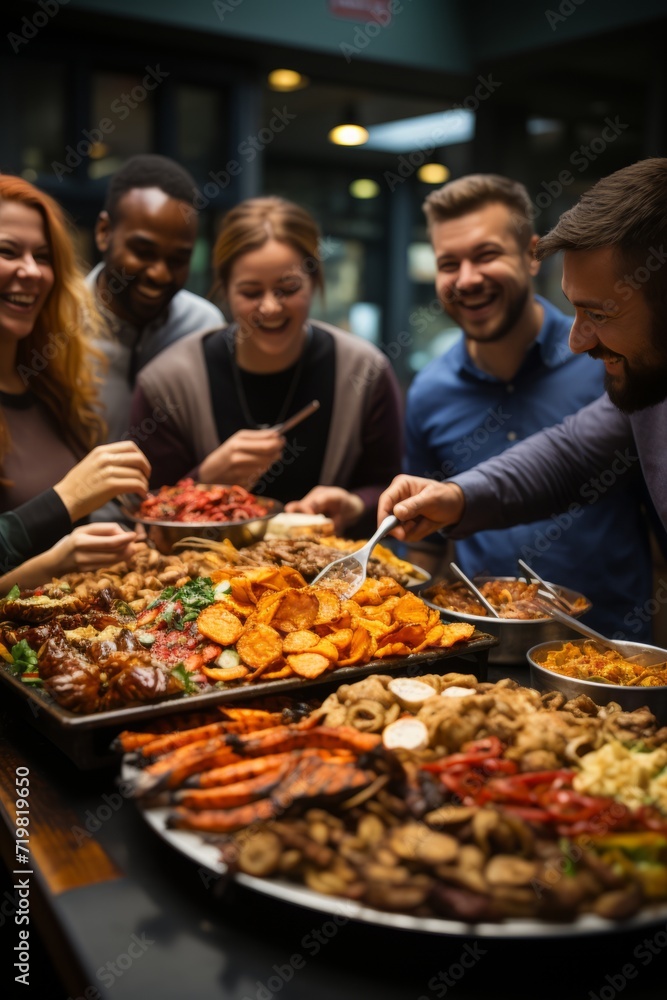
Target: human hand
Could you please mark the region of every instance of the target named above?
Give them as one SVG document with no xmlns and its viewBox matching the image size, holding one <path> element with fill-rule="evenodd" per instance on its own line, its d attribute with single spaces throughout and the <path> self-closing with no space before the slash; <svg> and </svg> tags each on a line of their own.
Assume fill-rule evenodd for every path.
<svg viewBox="0 0 667 1000">
<path fill-rule="evenodd" d="M 360 519 L 364 509 L 363 500 L 357 495 L 339 487 L 318 485 L 311 490 L 301 500 L 288 502 L 285 506 L 285 512 L 300 512 L 314 514 L 324 514 L 333 520 L 335 533 L 339 534 Z"/>
<path fill-rule="evenodd" d="M 150 465 L 146 457 L 133 442 L 121 441 L 96 447 L 65 476 L 54 488 L 67 508 L 73 522 L 80 519 L 119 495 L 125 493 L 136 493 L 143 497 L 147 494 Z"/>
<path fill-rule="evenodd" d="M 456 524 L 463 515 L 465 504 L 464 493 L 458 485 L 448 482 L 438 482 L 430 479 L 402 474 L 395 478 L 388 489 L 380 496 L 378 504 L 378 524 L 387 516 L 393 513 L 403 523 L 390 533 L 402 540 L 417 541 L 444 527 Z"/>
<path fill-rule="evenodd" d="M 275 430 L 249 430 L 243 429 L 232 435 L 204 459 L 199 468 L 199 478 L 204 483 L 237 484 L 248 488 L 262 477 L 273 463 L 280 459 L 285 443 L 285 438 Z"/>
<path fill-rule="evenodd" d="M 115 523 L 100 522 L 76 528 L 43 555 L 48 560 L 51 576 L 74 571 L 89 571 L 124 560 L 131 555 L 137 536 L 136 532 L 127 530 Z"/>
</svg>

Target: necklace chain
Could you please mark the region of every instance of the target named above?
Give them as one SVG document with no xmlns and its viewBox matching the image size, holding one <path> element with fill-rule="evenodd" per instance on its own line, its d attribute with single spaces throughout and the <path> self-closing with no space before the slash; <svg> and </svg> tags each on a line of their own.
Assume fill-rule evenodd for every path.
<svg viewBox="0 0 667 1000">
<path fill-rule="evenodd" d="M 259 424 L 253 417 L 250 411 L 246 394 L 243 385 L 241 373 L 236 359 L 235 342 L 235 327 L 230 327 L 226 338 L 230 356 L 233 379 L 243 417 L 247 427 L 254 429 L 265 429 L 282 423 L 287 417 L 297 389 L 304 366 L 308 343 L 310 339 L 310 326 L 308 330 L 306 343 L 300 355 L 280 410 L 273 424 Z"/>
</svg>

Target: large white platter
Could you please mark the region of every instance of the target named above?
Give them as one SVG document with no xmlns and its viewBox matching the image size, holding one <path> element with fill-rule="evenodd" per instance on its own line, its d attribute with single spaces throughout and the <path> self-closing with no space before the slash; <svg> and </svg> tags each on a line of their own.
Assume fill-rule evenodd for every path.
<svg viewBox="0 0 667 1000">
<path fill-rule="evenodd" d="M 560 938 L 592 934 L 626 932 L 667 920 L 667 904 L 661 903 L 646 908 L 630 919 L 623 922 L 610 921 L 593 915 L 584 915 L 569 923 L 554 923 L 525 919 L 509 919 L 499 923 L 481 923 L 471 924 L 447 919 L 423 917 L 380 911 L 350 900 L 325 895 L 285 880 L 260 878 L 237 872 L 233 877 L 238 883 L 256 892 L 292 904 L 334 916 L 340 916 L 374 925 L 437 935 L 496 938 L 530 938 L 537 939 Z M 144 808 L 139 804 L 143 817 L 156 833 L 175 849 L 196 863 L 222 876 L 227 874 L 228 868 L 221 859 L 219 849 L 195 832 L 170 829 L 166 824 L 168 808 Z M 124 762 L 122 770 L 123 779 L 128 780 L 136 773 L 136 769 Z"/>
</svg>

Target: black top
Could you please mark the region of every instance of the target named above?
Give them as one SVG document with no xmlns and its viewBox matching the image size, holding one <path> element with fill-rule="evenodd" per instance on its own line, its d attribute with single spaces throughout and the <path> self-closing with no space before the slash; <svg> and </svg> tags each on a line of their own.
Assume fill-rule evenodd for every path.
<svg viewBox="0 0 667 1000">
<path fill-rule="evenodd" d="M 292 395 L 293 380 L 302 360 L 279 372 L 267 374 L 252 373 L 237 367 L 237 372 L 246 401 L 247 411 L 257 426 L 264 425 L 270 426 L 288 418 L 313 400 L 319 400 L 320 408 L 287 434 L 287 443 L 282 457 L 253 488 L 253 493 L 272 497 L 284 502 L 304 496 L 313 484 L 313 469 L 321 470 L 332 416 L 335 378 L 335 351 L 333 338 L 327 331 L 313 327 L 305 348 L 301 372 Z M 248 427 L 248 420 L 238 393 L 233 367 L 235 363 L 229 347 L 234 328 L 214 332 L 202 341 L 213 406 L 213 414 L 220 440 L 224 441 L 240 429 Z M 287 413 L 283 412 L 285 399 L 291 394 L 292 398 Z"/>
</svg>

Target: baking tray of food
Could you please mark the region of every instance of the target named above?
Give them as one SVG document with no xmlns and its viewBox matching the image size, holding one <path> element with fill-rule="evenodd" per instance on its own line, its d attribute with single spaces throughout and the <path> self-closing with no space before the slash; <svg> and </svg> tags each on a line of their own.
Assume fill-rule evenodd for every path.
<svg viewBox="0 0 667 1000">
<path fill-rule="evenodd" d="M 448 671 L 460 668 L 482 680 L 486 680 L 488 652 L 498 641 L 495 637 L 476 631 L 469 640 L 447 648 L 440 648 L 390 659 L 377 660 L 361 665 L 342 667 L 313 679 L 295 677 L 215 690 L 199 694 L 177 696 L 156 702 L 85 714 L 71 712 L 58 705 L 47 693 L 24 683 L 6 669 L 0 668 L 0 679 L 7 693 L 28 722 L 54 742 L 79 768 L 90 769 L 111 764 L 117 759 L 108 749 L 115 735 L 139 722 L 150 721 L 174 714 L 209 710 L 227 704 L 280 695 L 309 697 L 314 693 L 325 695 L 330 689 L 374 673 L 397 674 L 412 676 L 430 672 L 442 672 L 445 664 Z"/>
</svg>

